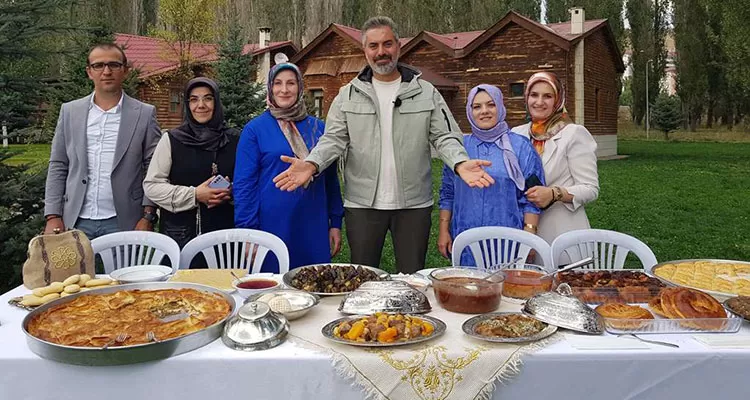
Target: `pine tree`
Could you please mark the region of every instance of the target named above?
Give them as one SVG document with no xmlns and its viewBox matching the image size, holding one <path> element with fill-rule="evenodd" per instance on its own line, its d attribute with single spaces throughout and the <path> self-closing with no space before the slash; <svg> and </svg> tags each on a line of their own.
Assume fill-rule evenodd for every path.
<svg viewBox="0 0 750 400">
<path fill-rule="evenodd" d="M 253 63 L 251 54 L 243 54 L 244 40 L 241 33 L 241 27 L 235 17 L 229 24 L 227 35 L 219 48 L 219 60 L 216 67 L 216 78 L 220 86 L 220 95 L 225 111 L 225 119 L 229 127 L 241 128 L 251 119 L 265 110 L 265 91 L 262 85 L 250 79 L 255 75 L 256 67 Z"/>
<path fill-rule="evenodd" d="M 57 16 L 76 0 L 29 0 L 21 2 L 0 1 L 0 122 L 5 121 L 12 131 L 29 126 L 32 122 L 32 116 L 42 101 L 44 90 L 43 79 L 47 76 L 50 60 L 61 51 L 51 45 L 51 36 L 64 32 L 72 31 L 73 27 L 64 23 L 58 23 Z"/>
<path fill-rule="evenodd" d="M 678 128 L 683 123 L 683 116 L 681 110 L 680 99 L 676 96 L 668 96 L 663 94 L 658 96 L 650 113 L 653 124 L 665 134 L 665 139 L 668 139 L 668 134 Z"/>
<path fill-rule="evenodd" d="M 15 154 L 7 149 L 0 148 L 0 180 L 3 184 L 3 188 L 0 192 L 0 258 L 3 262 L 0 268 L 0 294 L 21 283 L 21 267 L 26 258 L 28 243 L 33 237 L 41 231 L 43 224 L 44 191 L 45 187 L 46 170 L 38 171 L 30 170 L 28 166 L 15 166 L 7 164 L 7 160 Z"/>
</svg>

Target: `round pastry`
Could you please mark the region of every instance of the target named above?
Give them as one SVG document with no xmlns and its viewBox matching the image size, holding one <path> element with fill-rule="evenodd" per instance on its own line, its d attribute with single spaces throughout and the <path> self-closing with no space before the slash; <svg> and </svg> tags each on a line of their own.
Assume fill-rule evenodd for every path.
<svg viewBox="0 0 750 400">
<path fill-rule="evenodd" d="M 619 303 L 609 303 L 600 305 L 595 308 L 595 311 L 608 320 L 607 323 L 616 328 L 628 330 L 637 329 L 643 326 L 644 322 L 632 321 L 633 320 L 639 320 L 654 319 L 653 315 L 647 310 L 638 306 Z"/>
<path fill-rule="evenodd" d="M 670 288 L 662 291 L 660 296 L 662 308 L 667 317 L 673 319 L 708 319 L 717 318 L 721 319 L 726 318 L 726 312 L 721 304 L 711 296 L 698 290 L 686 288 Z M 695 320 L 691 321 L 680 322 L 682 326 L 693 328 L 711 330 L 721 329 L 723 325 L 723 321 L 705 321 Z"/>
<path fill-rule="evenodd" d="M 665 313 L 662 307 L 661 302 L 661 297 L 658 295 L 654 297 L 648 302 L 648 305 L 652 312 L 661 317 L 668 318 L 669 318 Z"/>
</svg>

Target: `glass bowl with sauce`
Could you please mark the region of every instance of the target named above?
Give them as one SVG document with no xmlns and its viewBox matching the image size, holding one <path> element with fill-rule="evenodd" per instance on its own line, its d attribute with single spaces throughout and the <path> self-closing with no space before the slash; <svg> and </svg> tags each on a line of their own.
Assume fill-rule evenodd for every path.
<svg viewBox="0 0 750 400">
<path fill-rule="evenodd" d="M 551 291 L 553 283 L 553 275 L 543 277 L 547 272 L 543 267 L 531 264 L 518 264 L 505 269 L 504 274 L 505 278 L 502 295 L 505 297 L 516 299 L 527 299 L 538 293 Z"/>
<path fill-rule="evenodd" d="M 444 309 L 454 312 L 472 314 L 480 314 L 494 311 L 499 307 L 502 295 L 504 278 L 503 274 L 494 275 L 491 282 L 483 279 L 491 273 L 469 268 L 443 268 L 434 270 L 429 275 L 437 301 Z"/>
<path fill-rule="evenodd" d="M 232 285 L 237 291 L 237 292 L 241 297 L 246 298 L 252 295 L 275 289 L 280 287 L 280 283 L 270 274 L 266 276 L 262 275 L 258 277 L 258 274 L 252 274 L 243 277 L 238 280 L 233 281 Z"/>
</svg>

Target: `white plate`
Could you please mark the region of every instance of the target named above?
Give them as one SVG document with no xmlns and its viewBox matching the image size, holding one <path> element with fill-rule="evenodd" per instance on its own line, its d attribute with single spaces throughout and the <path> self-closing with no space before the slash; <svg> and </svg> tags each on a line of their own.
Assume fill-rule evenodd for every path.
<svg viewBox="0 0 750 400">
<path fill-rule="evenodd" d="M 111 278 L 123 283 L 131 283 L 156 282 L 165 280 L 172 272 L 172 268 L 170 267 L 159 265 L 144 265 L 142 266 L 135 266 L 118 269 L 109 274 Z"/>
</svg>

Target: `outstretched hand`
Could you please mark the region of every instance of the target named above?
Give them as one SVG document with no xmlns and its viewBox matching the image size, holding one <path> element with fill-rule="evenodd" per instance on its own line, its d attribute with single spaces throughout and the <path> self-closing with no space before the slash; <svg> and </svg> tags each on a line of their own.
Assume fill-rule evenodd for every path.
<svg viewBox="0 0 750 400">
<path fill-rule="evenodd" d="M 482 168 L 492 165 L 491 161 L 472 159 L 459 163 L 456 167 L 456 172 L 466 184 L 473 188 L 485 188 L 495 183 L 494 179 Z"/>
<path fill-rule="evenodd" d="M 273 181 L 276 187 L 284 191 L 293 191 L 299 187 L 308 184 L 316 171 L 316 166 L 312 163 L 300 159 L 282 155 L 281 160 L 292 165 L 288 169 L 274 177 Z"/>
</svg>

